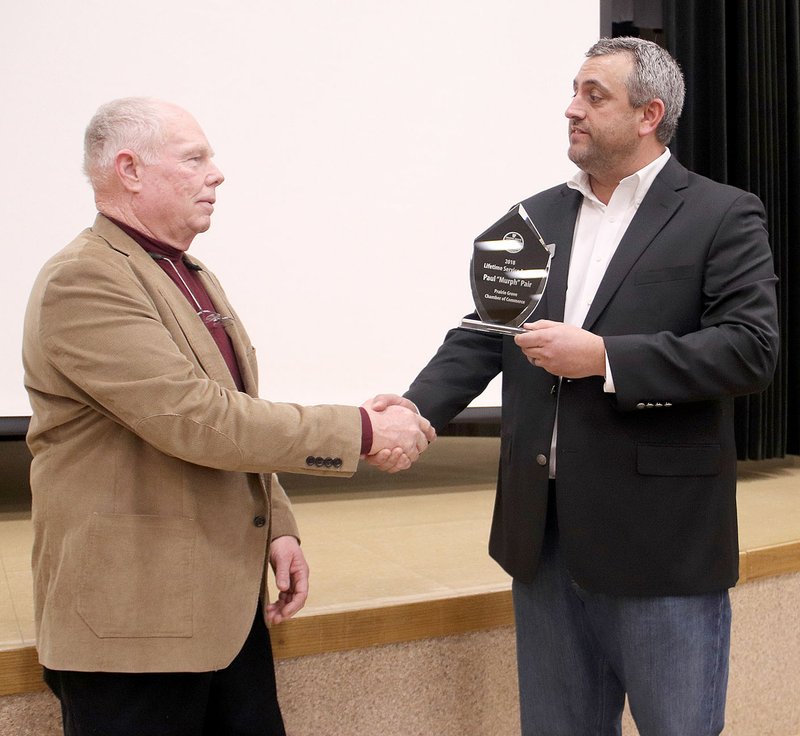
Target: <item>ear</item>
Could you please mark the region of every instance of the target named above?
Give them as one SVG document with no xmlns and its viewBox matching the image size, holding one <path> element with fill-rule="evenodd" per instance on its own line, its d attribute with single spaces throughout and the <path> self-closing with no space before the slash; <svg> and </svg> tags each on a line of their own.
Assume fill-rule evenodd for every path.
<svg viewBox="0 0 800 736">
<path fill-rule="evenodd" d="M 639 133 L 642 138 L 654 134 L 664 116 L 665 107 L 663 101 L 659 98 L 655 98 L 642 107 L 642 111 L 640 121 Z"/>
<path fill-rule="evenodd" d="M 142 162 L 135 153 L 127 149 L 123 149 L 116 154 L 114 163 L 115 171 L 120 182 L 125 189 L 132 192 L 138 192 L 142 187 L 141 176 Z"/>
</svg>

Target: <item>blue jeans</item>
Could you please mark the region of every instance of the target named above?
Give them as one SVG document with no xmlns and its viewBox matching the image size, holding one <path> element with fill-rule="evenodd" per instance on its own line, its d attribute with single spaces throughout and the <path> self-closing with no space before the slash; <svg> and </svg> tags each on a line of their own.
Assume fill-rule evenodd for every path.
<svg viewBox="0 0 800 736">
<path fill-rule="evenodd" d="M 570 578 L 554 539 L 546 543 L 541 565 L 533 583 L 512 582 L 516 626 L 522 736 L 620 736 L 625 693 L 640 736 L 713 736 L 722 732 L 727 684 L 731 615 L 728 591 L 684 597 L 614 597 L 584 591 Z"/>
</svg>

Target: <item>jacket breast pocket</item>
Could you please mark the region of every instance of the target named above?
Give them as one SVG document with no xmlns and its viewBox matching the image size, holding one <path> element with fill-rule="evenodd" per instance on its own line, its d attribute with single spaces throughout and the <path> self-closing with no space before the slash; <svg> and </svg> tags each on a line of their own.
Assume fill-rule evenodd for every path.
<svg viewBox="0 0 800 736">
<path fill-rule="evenodd" d="M 721 447 L 717 444 L 646 444 L 642 443 L 637 446 L 637 470 L 639 474 L 646 475 L 669 476 L 715 476 L 721 472 L 722 456 Z"/>
<path fill-rule="evenodd" d="M 90 519 L 79 586 L 78 613 L 98 637 L 191 637 L 193 628 L 192 588 L 193 582 L 194 523 L 191 518 L 137 515 L 95 514 Z"/>
<path fill-rule="evenodd" d="M 640 285 L 645 285 L 689 279 L 693 277 L 697 270 L 693 265 L 679 265 L 656 269 L 645 270 L 636 273 L 634 277 L 635 284 Z"/>
</svg>

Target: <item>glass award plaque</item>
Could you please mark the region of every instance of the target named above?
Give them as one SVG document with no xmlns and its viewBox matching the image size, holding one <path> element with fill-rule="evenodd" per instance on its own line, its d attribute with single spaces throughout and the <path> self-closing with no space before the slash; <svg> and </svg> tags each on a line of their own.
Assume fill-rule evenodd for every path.
<svg viewBox="0 0 800 736">
<path fill-rule="evenodd" d="M 471 264 L 471 284 L 473 297 L 479 320 L 463 319 L 460 327 L 474 330 L 511 335 L 524 332 L 520 325 L 530 320 L 544 292 L 555 247 L 545 242 L 523 206 L 519 203 L 475 240 Z"/>
</svg>

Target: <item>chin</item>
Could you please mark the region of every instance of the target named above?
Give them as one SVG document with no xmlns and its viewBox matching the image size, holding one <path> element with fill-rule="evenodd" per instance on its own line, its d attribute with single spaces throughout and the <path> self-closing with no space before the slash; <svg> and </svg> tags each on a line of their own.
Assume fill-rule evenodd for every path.
<svg viewBox="0 0 800 736">
<path fill-rule="evenodd" d="M 580 168 L 589 161 L 591 160 L 591 152 L 585 148 L 578 149 L 572 146 L 568 150 L 568 158 L 576 165 Z"/>
</svg>

